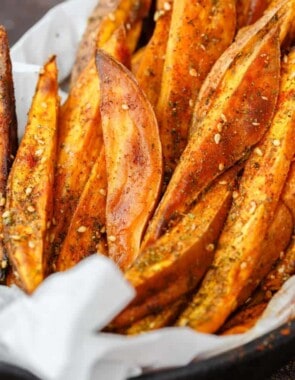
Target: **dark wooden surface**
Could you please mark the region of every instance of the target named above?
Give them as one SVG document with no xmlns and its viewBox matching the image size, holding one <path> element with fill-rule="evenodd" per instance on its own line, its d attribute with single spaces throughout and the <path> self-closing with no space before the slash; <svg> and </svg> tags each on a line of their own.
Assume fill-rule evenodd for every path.
<svg viewBox="0 0 295 380">
<path fill-rule="evenodd" d="M 49 8 L 57 4 L 62 2 L 62 0 L 0 0 L 0 24 L 4 25 L 8 31 L 10 43 L 11 45 L 16 42 L 19 37 L 43 15 L 44 15 Z M 268 380 L 295 380 L 295 354 L 294 357 L 294 362 L 290 363 L 275 374 Z"/>
</svg>

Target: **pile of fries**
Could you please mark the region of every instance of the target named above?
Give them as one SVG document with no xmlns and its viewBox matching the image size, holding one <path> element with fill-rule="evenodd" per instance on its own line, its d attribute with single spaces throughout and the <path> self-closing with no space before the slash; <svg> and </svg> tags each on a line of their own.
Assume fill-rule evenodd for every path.
<svg viewBox="0 0 295 380">
<path fill-rule="evenodd" d="M 135 334 L 170 325 L 187 326 L 202 332 L 226 334 L 240 333 L 253 326 L 274 294 L 295 271 L 295 242 L 292 236 L 295 217 L 295 51 L 292 47 L 295 29 L 295 0 L 207 0 L 203 1 L 179 0 L 118 0 L 99 2 L 90 19 L 79 48 L 71 78 L 68 98 L 63 105 L 59 105 L 56 58 L 49 59 L 40 75 L 24 136 L 17 150 L 15 111 L 8 43 L 4 29 L 0 29 L 0 104 L 1 142 L 0 205 L 2 213 L 0 254 L 4 281 L 7 285 L 16 284 L 30 294 L 50 273 L 68 270 L 90 254 L 98 253 L 109 257 L 117 264 L 136 291 L 136 297 L 112 322 L 105 330 L 126 334 Z M 153 34 L 145 46 L 139 44 L 143 24 L 152 13 L 154 17 Z"/>
</svg>

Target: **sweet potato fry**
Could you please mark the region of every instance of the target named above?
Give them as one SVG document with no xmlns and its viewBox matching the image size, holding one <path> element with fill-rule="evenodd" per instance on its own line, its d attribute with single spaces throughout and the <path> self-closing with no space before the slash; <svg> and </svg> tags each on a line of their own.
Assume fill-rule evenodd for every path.
<svg viewBox="0 0 295 380">
<path fill-rule="evenodd" d="M 157 122 L 152 107 L 138 86 L 131 73 L 123 66 L 102 52 L 98 50 L 96 62 L 100 80 L 101 102 L 100 106 L 104 141 L 105 147 L 108 189 L 106 203 L 106 223 L 109 254 L 122 269 L 126 269 L 132 264 L 138 253 L 143 232 L 157 201 L 162 177 L 162 154 Z"/>
<path fill-rule="evenodd" d="M 167 44 L 169 34 L 172 10 L 173 2 L 172 0 L 164 2 L 165 4 L 159 4 L 160 8 L 157 9 L 156 16 L 156 24 L 153 35 L 148 44 L 145 48 L 141 58 L 141 63 L 138 68 L 136 75 L 136 77 L 141 88 L 142 88 L 154 108 L 157 103 L 161 89 L 161 81 Z"/>
<path fill-rule="evenodd" d="M 0 146 L 0 212 L 2 215 L 4 209 L 6 188 L 7 180 L 12 161 L 16 153 L 17 145 L 17 124 L 15 110 L 15 104 L 13 82 L 8 39 L 7 34 L 4 28 L 0 26 L 0 131 L 1 135 Z M 3 227 L 2 220 L 0 220 L 0 280 L 4 279 L 5 275 L 4 271 L 7 266 L 7 259 L 4 251 L 3 236 Z"/>
<path fill-rule="evenodd" d="M 156 109 L 156 114 L 158 119 L 163 150 L 165 179 L 166 184 L 171 175 L 187 142 L 188 128 L 191 118 L 194 104 L 203 81 L 216 60 L 231 43 L 235 32 L 235 0 L 209 1 L 205 2 L 186 0 L 174 2 L 170 29 L 165 58 L 160 94 Z"/>
<path fill-rule="evenodd" d="M 143 55 L 144 55 L 145 46 L 143 46 L 143 47 L 136 51 L 133 55 L 131 59 L 131 69 L 132 73 L 136 76 L 136 74 L 141 63 Z"/>
<path fill-rule="evenodd" d="M 199 331 L 206 332 L 213 332 L 219 329 L 230 314 L 236 309 L 240 295 L 255 269 L 261 258 L 261 246 L 273 217 L 290 167 L 290 163 L 294 155 L 295 145 L 295 118 L 294 97 L 295 83 L 293 79 L 294 61 L 294 52 L 289 54 L 289 61 L 283 65 L 280 93 L 277 110 L 270 129 L 261 142 L 255 149 L 246 163 L 245 170 L 240 183 L 239 195 L 235 200 L 220 238 L 212 266 L 207 273 L 201 287 L 188 307 L 180 317 L 177 324 L 182 326 L 187 325 Z"/>
<path fill-rule="evenodd" d="M 71 268 L 84 258 L 89 255 L 96 252 L 106 253 L 106 238 L 105 234 L 106 214 L 106 205 L 107 183 L 105 163 L 105 152 L 103 148 L 100 154 L 92 169 L 90 176 L 83 191 L 76 209 L 73 215 L 68 231 L 57 260 L 56 267 L 56 271 L 62 271 Z"/>
<path fill-rule="evenodd" d="M 255 268 L 246 285 L 245 285 L 238 298 L 238 305 L 242 305 L 248 298 L 260 283 L 270 271 L 281 254 L 287 247 L 290 241 L 293 229 L 293 219 L 289 210 L 282 201 L 280 201 L 273 220 L 266 235 L 261 247 L 260 259 L 257 263 Z"/>
<path fill-rule="evenodd" d="M 131 53 L 133 52 L 137 44 L 141 30 L 142 19 L 147 15 L 151 4 L 151 0 L 145 0 L 141 1 L 135 0 L 115 0 L 110 2 L 100 1 L 89 20 L 88 26 L 82 39 L 78 52 L 71 79 L 71 89 L 80 76 L 80 75 L 95 55 L 96 48 L 102 48 L 121 25 L 125 25 L 127 32 L 127 38 L 126 36 L 127 45 Z"/>
<path fill-rule="evenodd" d="M 226 56 L 231 62 L 231 66 L 225 71 L 215 95 L 211 100 L 211 106 L 202 120 L 193 119 L 198 123 L 198 128 L 191 137 L 164 195 L 151 221 L 144 239 L 143 247 L 150 245 L 172 224 L 174 220 L 178 221 L 182 214 L 187 212 L 202 190 L 209 186 L 211 182 L 225 170 L 244 157 L 254 144 L 259 141 L 269 126 L 273 116 L 279 88 L 280 52 L 278 40 L 277 22 L 274 18 L 257 32 L 256 27 L 254 35 L 249 34 L 248 43 L 243 42 L 241 50 L 239 41 L 235 41 L 236 49 L 231 48 L 221 57 L 221 61 L 226 61 Z M 235 57 L 232 61 L 232 53 L 234 49 Z"/>
<path fill-rule="evenodd" d="M 134 323 L 129 327 L 124 330 L 118 331 L 122 334 L 129 335 L 135 335 L 146 332 L 151 331 L 168 326 L 173 324 L 179 314 L 185 305 L 188 299 L 188 296 L 183 296 L 172 304 L 167 306 L 162 310 L 157 313 L 149 315 L 138 321 Z"/>
<path fill-rule="evenodd" d="M 93 10 L 88 20 L 87 26 L 80 43 L 78 49 L 75 62 L 72 70 L 71 79 L 71 89 L 76 82 L 81 74 L 93 57 L 95 55 L 97 34 L 101 23 L 104 18 L 105 17 L 116 9 L 120 0 L 115 0 L 111 1 L 105 0 L 100 0 L 96 6 Z"/>
<path fill-rule="evenodd" d="M 136 291 L 136 297 L 131 303 L 113 322 L 114 326 L 128 325 L 152 312 L 157 311 L 195 288 L 212 262 L 214 253 L 214 247 L 222 228 L 231 204 L 231 199 L 237 173 L 239 166 L 224 174 L 221 181 L 217 181 L 190 212 L 182 219 L 180 223 L 155 242 L 155 244 L 143 251 L 132 266 L 125 274 L 126 279 L 132 284 Z"/>
<path fill-rule="evenodd" d="M 93 165 L 99 156 L 103 143 L 102 131 L 100 121 L 99 100 L 100 102 L 99 81 L 98 76 L 93 58 L 81 75 L 76 84 L 71 91 L 67 100 L 61 109 L 59 120 L 59 131 L 57 161 L 57 167 L 55 179 L 54 219 L 56 224 L 51 227 L 52 255 L 51 260 L 54 271 L 55 259 L 59 252 L 61 244 L 65 238 L 70 221 L 77 206 L 79 199 L 90 174 Z M 103 48 L 122 62 L 130 62 L 130 55 L 126 43 L 125 28 L 119 27 Z"/>
<path fill-rule="evenodd" d="M 281 197 L 283 199 L 282 200 L 289 209 L 292 214 L 295 224 L 295 161 L 293 161 L 291 165 L 287 180 Z"/>
<path fill-rule="evenodd" d="M 17 276 L 24 290 L 30 293 L 35 289 L 44 278 L 46 261 L 44 257 L 48 224 L 52 218 L 53 181 L 56 152 L 57 116 L 59 101 L 58 95 L 57 70 L 54 57 L 45 66 L 41 73 L 29 115 L 27 127 L 9 176 L 5 211 L 2 216 L 4 225 L 4 239 L 9 259 Z"/>
</svg>

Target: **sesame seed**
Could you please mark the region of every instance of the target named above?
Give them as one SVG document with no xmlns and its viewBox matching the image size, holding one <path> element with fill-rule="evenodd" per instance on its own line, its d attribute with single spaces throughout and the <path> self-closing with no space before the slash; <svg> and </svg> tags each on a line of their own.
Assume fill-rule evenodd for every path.
<svg viewBox="0 0 295 380">
<path fill-rule="evenodd" d="M 29 248 L 35 248 L 35 243 L 34 242 L 30 240 L 28 243 Z"/>
<path fill-rule="evenodd" d="M 215 248 L 215 246 L 212 242 L 210 245 L 209 243 L 206 247 L 206 251 L 211 252 L 213 252 Z"/>
<path fill-rule="evenodd" d="M 27 207 L 27 211 L 31 213 L 35 212 L 35 208 L 34 207 L 30 205 L 30 206 Z"/>
<path fill-rule="evenodd" d="M 272 144 L 277 147 L 281 145 L 280 140 L 276 139 L 272 141 Z"/>
<path fill-rule="evenodd" d="M 4 269 L 6 268 L 8 264 L 7 261 L 8 260 L 2 260 L 1 264 L 1 268 Z"/>
<path fill-rule="evenodd" d="M 220 183 L 218 184 L 223 185 L 227 185 L 227 181 L 223 180 L 218 182 Z"/>
<path fill-rule="evenodd" d="M 263 154 L 262 150 L 258 147 L 257 146 L 254 150 L 254 153 L 261 157 L 263 156 Z"/>
<path fill-rule="evenodd" d="M 197 77 L 198 75 L 197 71 L 193 68 L 190 68 L 189 73 L 189 75 L 193 77 Z"/>
<path fill-rule="evenodd" d="M 262 99 L 266 101 L 268 100 L 268 97 L 264 96 L 261 96 Z"/>
<path fill-rule="evenodd" d="M 26 195 L 30 195 L 31 194 L 33 189 L 31 188 L 33 187 L 27 187 L 25 190 Z"/>
<path fill-rule="evenodd" d="M 219 144 L 221 140 L 221 135 L 218 133 L 214 135 L 214 140 L 216 144 Z"/>
<path fill-rule="evenodd" d="M 99 192 L 102 196 L 106 196 L 106 190 L 102 188 L 100 190 L 99 188 Z"/>
<path fill-rule="evenodd" d="M 42 102 L 41 105 L 42 108 L 46 109 L 48 106 L 46 102 Z"/>
<path fill-rule="evenodd" d="M 51 226 L 51 222 L 49 220 L 47 223 L 47 228 L 48 230 Z"/>
<path fill-rule="evenodd" d="M 51 244 L 53 242 L 55 238 L 55 234 L 53 232 L 51 235 L 50 233 L 49 240 Z"/>
<path fill-rule="evenodd" d="M 193 107 L 194 104 L 193 99 L 190 99 L 189 102 L 189 106 L 192 107 Z"/>
<path fill-rule="evenodd" d="M 6 211 L 2 214 L 2 218 L 4 218 L 5 219 L 10 217 L 11 215 L 10 211 L 6 210 L 8 211 Z"/>
<path fill-rule="evenodd" d="M 54 218 L 52 218 L 52 223 L 55 227 L 57 223 L 56 224 L 56 219 Z"/>
<path fill-rule="evenodd" d="M 283 259 L 285 253 L 283 252 L 285 251 L 281 251 L 280 254 L 280 259 Z"/>
<path fill-rule="evenodd" d="M 121 108 L 124 110 L 129 110 L 129 106 L 126 104 L 122 104 Z"/>
<path fill-rule="evenodd" d="M 166 3 L 165 1 L 163 6 L 164 10 L 169 11 L 171 10 L 171 4 L 170 3 L 166 1 Z"/>
<path fill-rule="evenodd" d="M 38 149 L 37 151 L 36 149 L 35 155 L 37 156 L 41 156 L 42 155 L 44 150 L 42 149 Z"/>
<path fill-rule="evenodd" d="M 225 123 L 227 122 L 227 120 L 226 116 L 222 113 L 220 116 L 221 120 Z"/>
<path fill-rule="evenodd" d="M 100 231 L 102 234 L 106 232 L 106 229 L 104 225 L 100 230 Z"/>
<path fill-rule="evenodd" d="M 0 206 L 4 206 L 6 201 L 6 200 L 3 196 L 0 200 Z"/>
<path fill-rule="evenodd" d="M 80 226 L 77 230 L 78 233 L 82 233 L 86 232 L 87 228 L 86 226 Z"/>
<path fill-rule="evenodd" d="M 154 17 L 154 21 L 157 22 L 159 18 L 163 16 L 165 13 L 165 11 L 163 10 L 159 10 L 155 12 Z"/>
<path fill-rule="evenodd" d="M 283 59 L 284 63 L 287 63 L 288 61 L 288 56 L 286 55 L 284 55 Z"/>
<path fill-rule="evenodd" d="M 131 25 L 132 24 L 128 23 L 125 25 L 127 30 L 130 30 L 131 29 Z"/>
<path fill-rule="evenodd" d="M 116 237 L 112 235 L 108 237 L 108 240 L 112 242 L 115 242 L 116 241 Z"/>
<path fill-rule="evenodd" d="M 255 201 L 251 201 L 250 204 L 250 210 L 249 210 L 252 215 L 255 211 L 257 206 Z"/>
<path fill-rule="evenodd" d="M 278 270 L 279 273 L 281 274 L 285 272 L 285 266 L 283 266 L 285 265 L 281 266 Z"/>
<path fill-rule="evenodd" d="M 219 171 L 222 171 L 224 168 L 224 164 L 222 163 L 220 163 L 218 167 Z"/>
<path fill-rule="evenodd" d="M 207 50 L 206 49 L 204 45 L 202 43 L 200 46 L 203 51 Z"/>
<path fill-rule="evenodd" d="M 239 193 L 237 191 L 233 191 L 232 195 L 233 199 L 237 199 L 239 197 Z"/>
<path fill-rule="evenodd" d="M 247 262 L 242 262 L 240 266 L 240 267 L 243 271 L 244 268 L 245 270 L 247 266 Z"/>
<path fill-rule="evenodd" d="M 222 132 L 223 128 L 223 124 L 222 123 L 218 123 L 217 126 L 217 130 L 220 132 Z"/>
<path fill-rule="evenodd" d="M 255 121 L 251 123 L 253 124 L 251 125 L 255 126 L 259 126 L 261 124 L 259 122 Z"/>
<path fill-rule="evenodd" d="M 11 239 L 14 240 L 18 241 L 21 240 L 21 236 L 19 235 L 10 235 Z"/>
</svg>

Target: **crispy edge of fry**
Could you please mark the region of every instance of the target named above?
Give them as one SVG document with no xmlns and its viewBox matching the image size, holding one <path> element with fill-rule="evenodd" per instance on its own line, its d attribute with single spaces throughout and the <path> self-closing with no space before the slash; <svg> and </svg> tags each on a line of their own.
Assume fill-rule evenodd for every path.
<svg viewBox="0 0 295 380">
<path fill-rule="evenodd" d="M 2 215 L 4 208 L 6 193 L 6 188 L 7 180 L 11 165 L 17 149 L 18 144 L 17 137 L 17 122 L 15 108 L 14 88 L 13 84 L 12 71 L 8 38 L 4 27 L 0 26 L 0 130 L 1 134 L 0 147 L 0 214 Z M 7 259 L 4 247 L 3 236 L 3 230 L 2 217 L 0 223 L 0 280 L 5 280 L 5 271 L 8 265 Z"/>
<path fill-rule="evenodd" d="M 142 246 L 144 248 L 150 245 L 186 213 L 202 191 L 219 175 L 238 161 L 246 157 L 250 149 L 262 138 L 270 124 L 273 117 L 279 90 L 280 66 L 280 52 L 278 40 L 277 20 L 272 20 L 243 49 L 223 78 L 221 88 L 216 96 L 212 107 L 198 129 L 190 139 L 187 146 L 153 217 L 148 227 Z M 268 57 L 267 65 L 264 57 Z"/>
<path fill-rule="evenodd" d="M 100 108 L 105 149 L 108 186 L 106 205 L 106 214 L 109 255 L 116 261 L 121 268 L 127 268 L 138 254 L 141 240 L 144 230 L 158 199 L 162 178 L 162 153 L 157 122 L 153 109 L 131 73 L 121 64 L 109 56 L 98 50 L 96 58 L 96 62 L 100 80 L 101 102 Z"/>
<path fill-rule="evenodd" d="M 276 113 L 271 127 L 258 147 L 254 150 L 246 164 L 244 173 L 241 180 L 239 191 L 239 196 L 235 200 L 220 238 L 219 243 L 212 266 L 206 275 L 201 287 L 189 306 L 179 318 L 177 325 L 182 326 L 187 325 L 201 332 L 213 332 L 219 329 L 231 312 L 235 310 L 238 304 L 238 298 L 248 280 L 251 276 L 261 256 L 261 245 L 271 222 L 290 167 L 291 161 L 294 155 L 295 145 L 295 123 L 294 100 L 295 83 L 292 79 L 292 73 L 294 65 L 294 57 L 289 55 L 289 62 L 283 65 L 280 94 Z"/>
<path fill-rule="evenodd" d="M 45 277 L 47 261 L 44 255 L 48 224 L 52 217 L 53 182 L 56 151 L 57 117 L 59 102 L 57 91 L 58 87 L 55 56 L 48 61 L 40 73 L 39 79 L 29 115 L 27 127 L 9 176 L 7 190 L 7 200 L 4 214 L 2 215 L 4 226 L 4 239 L 10 262 L 12 263 L 13 269 L 25 291 L 31 293 Z"/>
<path fill-rule="evenodd" d="M 152 246 L 143 251 L 133 265 L 125 274 L 126 278 L 136 290 L 136 297 L 126 309 L 113 321 L 112 326 L 128 325 L 134 321 L 160 309 L 195 288 L 212 262 L 214 254 L 214 248 L 227 216 L 231 204 L 232 194 L 236 181 L 236 176 L 241 167 L 237 166 L 224 174 L 220 181 L 216 181 L 204 196 L 173 230 L 164 235 Z"/>
<path fill-rule="evenodd" d="M 267 8 L 269 1 L 267 0 L 237 0 L 236 2 L 237 14 L 237 29 L 239 29 L 245 26 L 250 25 L 257 21 L 263 14 L 263 13 Z"/>
</svg>

